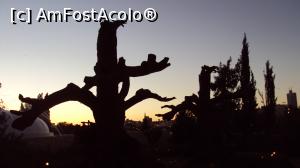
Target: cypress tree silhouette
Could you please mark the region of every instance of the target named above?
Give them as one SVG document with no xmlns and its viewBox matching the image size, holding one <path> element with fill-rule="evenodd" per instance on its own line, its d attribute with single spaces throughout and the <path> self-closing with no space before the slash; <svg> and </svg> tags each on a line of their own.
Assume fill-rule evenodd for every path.
<svg viewBox="0 0 300 168">
<path fill-rule="evenodd" d="M 241 98 L 242 104 L 241 110 L 243 113 L 243 122 L 242 120 L 243 125 L 242 127 L 247 133 L 251 127 L 253 127 L 254 122 L 255 118 L 255 112 L 257 104 L 255 95 L 256 91 L 256 81 L 255 81 L 253 72 L 251 70 L 249 62 L 249 52 L 247 38 L 245 32 L 244 34 L 243 43 L 242 41 L 243 46 L 241 52 L 240 59 L 238 60 L 237 67 L 239 69 L 240 73 L 240 78 Z"/>
<path fill-rule="evenodd" d="M 277 99 L 275 97 L 275 83 L 274 85 L 275 76 L 273 72 L 273 67 L 271 66 L 269 61 L 267 61 L 266 64 L 266 68 L 264 76 L 265 78 L 265 92 L 266 105 L 265 109 L 266 113 L 268 127 L 272 127 L 275 121 L 275 113 L 276 101 Z"/>
<path fill-rule="evenodd" d="M 140 66 L 126 66 L 124 58 L 117 58 L 117 37 L 116 35 L 118 27 L 122 26 L 126 23 L 123 21 L 117 21 L 111 22 L 105 21 L 101 23 L 101 28 L 99 29 L 97 43 L 97 62 L 94 68 L 95 76 L 84 78 L 85 85 L 81 88 L 73 83 L 68 84 L 65 88 L 48 95 L 42 100 L 30 98 L 24 98 L 20 93 L 19 98 L 23 102 L 31 104 L 32 108 L 29 110 L 23 113 L 22 117 L 16 119 L 13 123 L 13 127 L 20 129 L 24 129 L 32 124 L 35 118 L 39 116 L 44 111 L 54 106 L 67 101 L 77 101 L 89 107 L 92 111 L 95 119 L 99 144 L 102 144 L 102 152 L 109 156 L 115 154 L 119 147 L 122 147 L 122 140 L 128 138 L 123 128 L 126 110 L 145 99 L 152 98 L 157 100 L 166 102 L 175 99 L 171 98 L 162 97 L 146 89 L 139 89 L 134 96 L 126 100 L 125 99 L 128 93 L 130 85 L 130 77 L 138 77 L 161 71 L 170 66 L 169 59 L 166 57 L 159 62 L 156 61 L 156 57 L 153 53 L 148 55 L 148 60 L 142 62 Z M 96 88 L 96 96 L 88 90 L 95 86 Z M 122 83 L 122 88 L 118 92 L 118 84 Z"/>
</svg>

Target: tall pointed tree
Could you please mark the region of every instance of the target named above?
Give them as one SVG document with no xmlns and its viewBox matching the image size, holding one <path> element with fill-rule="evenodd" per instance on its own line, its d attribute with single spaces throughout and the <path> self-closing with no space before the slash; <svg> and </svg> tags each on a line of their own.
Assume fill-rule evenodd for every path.
<svg viewBox="0 0 300 168">
<path fill-rule="evenodd" d="M 273 67 L 271 66 L 269 61 L 267 61 L 266 64 L 266 68 L 264 76 L 265 78 L 265 92 L 266 106 L 265 108 L 267 116 L 267 124 L 270 126 L 272 126 L 274 123 L 275 116 L 274 115 L 276 105 L 275 90 L 275 83 L 274 85 L 275 76 L 273 72 Z"/>
<path fill-rule="evenodd" d="M 244 34 L 243 43 L 242 41 L 243 46 L 241 52 L 240 58 L 237 65 L 239 70 L 240 70 L 240 81 L 241 97 L 242 105 L 241 110 L 243 113 L 243 117 L 244 119 L 243 124 L 245 124 L 245 127 L 250 127 L 253 123 L 254 125 L 254 121 L 256 106 L 257 106 L 255 94 L 256 92 L 256 82 L 254 78 L 254 76 L 251 70 L 249 62 L 249 43 L 248 45 L 246 34 Z"/>
</svg>

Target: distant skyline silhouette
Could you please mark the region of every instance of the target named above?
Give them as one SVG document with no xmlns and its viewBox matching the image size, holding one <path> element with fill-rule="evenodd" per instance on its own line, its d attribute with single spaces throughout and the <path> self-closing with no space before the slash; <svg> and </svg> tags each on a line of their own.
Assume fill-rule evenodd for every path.
<svg viewBox="0 0 300 168">
<path fill-rule="evenodd" d="M 170 103 L 177 104 L 181 102 L 185 96 L 198 91 L 197 77 L 201 70 L 201 65 L 219 65 L 220 61 L 225 62 L 231 55 L 234 63 L 239 57 L 242 46 L 243 33 L 246 32 L 248 37 L 250 54 L 250 64 L 257 81 L 257 88 L 264 91 L 264 77 L 263 72 L 266 60 L 270 60 L 273 66 L 276 77 L 275 82 L 276 95 L 278 99 L 277 104 L 287 103 L 286 94 L 291 87 L 299 96 L 300 92 L 300 79 L 297 74 L 300 70 L 300 38 L 300 2 L 293 0 L 283 1 L 275 0 L 261 1 L 257 0 L 253 1 L 211 1 L 207 0 L 183 2 L 142 1 L 136 2 L 128 0 L 116 3 L 107 1 L 103 2 L 93 1 L 87 4 L 82 1 L 75 0 L 70 2 L 52 1 L 45 4 L 41 2 L 27 1 L 11 1 L 5 0 L 0 3 L 0 59 L 0 81 L 2 85 L 0 92 L 0 98 L 4 100 L 8 109 L 19 109 L 20 105 L 18 98 L 19 92 L 30 97 L 36 97 L 40 92 L 51 93 L 64 87 L 70 82 L 83 86 L 82 78 L 86 75 L 92 75 L 94 65 L 96 61 L 96 35 L 100 23 L 40 23 L 31 25 L 23 24 L 14 25 L 10 23 L 10 8 L 24 9 L 28 6 L 34 10 L 42 7 L 49 10 L 60 10 L 67 6 L 74 9 L 83 10 L 92 8 L 99 9 L 103 7 L 109 10 L 125 10 L 131 8 L 138 10 L 143 10 L 149 7 L 155 8 L 160 16 L 156 22 L 126 23 L 126 30 L 121 27 L 118 31 L 118 56 L 126 57 L 126 64 L 131 65 L 136 65 L 147 58 L 147 53 L 154 53 L 160 58 L 169 56 L 172 66 L 163 72 L 138 79 L 132 79 L 132 83 L 129 97 L 135 94 L 136 90 L 142 87 L 148 88 L 163 95 L 174 96 L 178 98 Z M 79 123 L 84 120 L 91 120 L 93 114 L 82 105 L 70 102 L 51 109 L 52 122 L 65 121 Z M 158 113 L 162 113 L 167 111 L 159 108 L 164 104 L 152 100 L 148 100 L 127 111 L 127 119 L 141 120 L 145 113 L 151 117 Z M 258 103 L 260 98 L 257 94 Z"/>
</svg>

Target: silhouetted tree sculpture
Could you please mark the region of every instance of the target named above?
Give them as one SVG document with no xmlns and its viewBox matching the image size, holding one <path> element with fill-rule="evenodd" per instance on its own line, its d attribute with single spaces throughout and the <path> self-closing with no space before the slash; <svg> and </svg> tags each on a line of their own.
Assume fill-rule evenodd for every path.
<svg viewBox="0 0 300 168">
<path fill-rule="evenodd" d="M 209 66 L 204 65 L 199 76 L 199 82 L 200 88 L 197 96 L 194 94 L 190 96 L 185 96 L 185 100 L 180 104 L 176 106 L 172 105 L 166 105 L 161 108 L 167 108 L 171 109 L 171 111 L 164 114 L 156 114 L 156 116 L 161 117 L 165 120 L 171 120 L 178 112 L 182 112 L 184 113 L 188 110 L 196 116 L 197 120 L 200 120 L 205 115 L 209 114 L 211 101 L 210 97 L 211 85 L 211 73 L 216 71 L 218 67 L 214 66 L 211 67 Z"/>
<path fill-rule="evenodd" d="M 275 83 L 274 85 L 275 76 L 273 72 L 273 67 L 271 66 L 269 61 L 267 61 L 266 64 L 266 68 L 264 76 L 265 78 L 265 92 L 266 105 L 265 109 L 267 118 L 267 124 L 272 127 L 275 121 L 275 116 L 274 116 L 276 104 L 275 91 Z"/>
<path fill-rule="evenodd" d="M 216 72 L 219 68 L 215 66 L 210 66 L 204 65 L 199 76 L 199 83 L 200 87 L 198 95 L 186 96 L 184 101 L 180 104 L 175 106 L 173 105 L 166 105 L 161 108 L 169 108 L 172 110 L 164 114 L 158 114 L 155 116 L 163 117 L 164 120 L 171 120 L 179 112 L 176 122 L 181 122 L 180 120 L 185 118 L 192 113 L 196 117 L 197 125 L 197 132 L 194 137 L 196 137 L 198 142 L 195 144 L 198 146 L 204 151 L 209 152 L 216 151 L 220 144 L 221 139 L 220 136 L 223 121 L 215 107 L 216 102 L 217 98 L 210 99 L 210 92 L 212 89 L 211 76 L 212 72 Z M 182 133 L 182 125 L 187 123 L 176 123 L 174 128 L 178 129 L 174 135 L 177 140 L 181 141 L 185 140 L 181 138 L 188 138 L 193 137 L 189 134 L 179 134 Z M 186 129 L 190 129 L 190 126 L 186 125 Z M 192 131 L 194 130 L 185 130 L 188 131 Z"/>
<path fill-rule="evenodd" d="M 66 88 L 48 95 L 43 100 L 29 98 L 25 98 L 21 95 L 19 95 L 19 99 L 23 102 L 31 104 L 32 108 L 24 113 L 22 117 L 14 121 L 13 127 L 20 129 L 23 129 L 32 124 L 35 118 L 38 117 L 41 112 L 54 106 L 67 101 L 78 101 L 89 107 L 92 111 L 96 122 L 99 143 L 104 156 L 102 157 L 108 157 L 117 153 L 116 150 L 121 150 L 118 148 L 122 147 L 122 142 L 127 136 L 123 128 L 125 117 L 125 111 L 134 105 L 146 99 L 151 98 L 161 101 L 169 101 L 175 98 L 170 98 L 162 97 L 157 94 L 153 93 L 149 90 L 143 89 L 139 89 L 134 96 L 126 100 L 125 99 L 128 93 L 130 85 L 130 77 L 136 77 L 143 76 L 160 71 L 170 66 L 169 59 L 166 57 L 161 61 L 157 63 L 155 54 L 149 54 L 147 61 L 142 62 L 140 66 L 127 66 L 123 57 L 118 59 L 117 54 L 117 38 L 116 33 L 119 26 L 123 26 L 124 21 L 119 21 L 111 22 L 105 21 L 101 23 L 101 27 L 98 34 L 97 45 L 97 62 L 94 68 L 95 76 L 84 78 L 85 85 L 81 88 L 72 83 L 68 84 Z M 95 86 L 96 88 L 96 96 L 88 90 Z M 122 88 L 118 92 L 118 84 L 122 83 Z"/>
<path fill-rule="evenodd" d="M 220 63 L 219 67 L 214 66 L 210 67 L 206 65 L 202 66 L 202 70 L 199 76 L 199 90 L 198 95 L 194 94 L 190 96 L 186 96 L 184 101 L 180 104 L 176 106 L 172 105 L 166 105 L 161 108 L 169 108 L 172 110 L 164 114 L 158 114 L 155 116 L 163 117 L 164 120 L 170 120 L 178 113 L 188 111 L 192 112 L 196 117 L 199 120 L 213 111 L 217 111 L 219 109 L 224 110 L 223 105 L 227 103 L 226 101 L 233 103 L 231 109 L 235 110 L 239 108 L 239 103 L 237 99 L 241 97 L 241 92 L 238 86 L 239 79 L 239 73 L 238 69 L 230 67 L 231 63 L 231 57 L 227 62 L 227 64 Z M 211 82 L 211 72 L 217 72 L 214 83 Z M 210 96 L 210 91 L 214 91 L 214 96 L 212 99 Z"/>
<path fill-rule="evenodd" d="M 226 130 L 228 130 L 233 125 L 234 113 L 239 110 L 239 106 L 240 90 L 238 86 L 239 80 L 239 71 L 235 68 L 231 68 L 231 59 L 229 59 L 226 64 L 222 64 L 218 67 L 214 66 L 210 67 L 205 65 L 202 68 L 199 78 L 199 83 L 200 87 L 198 95 L 186 96 L 184 101 L 176 106 L 170 105 L 163 106 L 163 108 L 170 108 L 170 111 L 164 114 L 157 114 L 157 116 L 163 117 L 164 120 L 171 120 L 176 114 L 176 119 L 173 128 L 179 130 L 173 130 L 175 140 L 190 142 L 196 142 L 193 144 L 200 148 L 202 152 L 209 153 L 215 155 L 224 148 L 222 138 Z M 191 112 L 196 119 L 196 129 L 193 129 L 194 125 L 191 119 L 186 116 L 191 116 Z M 215 82 L 210 81 L 212 72 L 216 72 Z M 210 91 L 214 91 L 214 97 L 210 98 Z M 186 132 L 192 131 L 192 133 L 184 133 L 184 127 Z M 192 122 L 188 124 L 185 122 Z"/>
<path fill-rule="evenodd" d="M 253 126 L 255 118 L 255 112 L 257 104 L 255 95 L 256 91 L 256 82 L 254 78 L 253 72 L 251 70 L 249 62 L 249 52 L 247 39 L 246 34 L 244 34 L 243 45 L 240 58 L 238 61 L 237 68 L 239 69 L 240 73 L 240 83 L 242 104 L 241 110 L 243 113 L 243 118 L 242 122 L 243 124 L 243 128 L 248 130 Z"/>
<path fill-rule="evenodd" d="M 249 125 L 253 122 L 256 106 L 257 106 L 255 94 L 256 90 L 256 82 L 253 74 L 250 68 L 249 61 L 249 55 L 247 38 L 245 33 L 243 41 L 243 46 L 240 58 L 237 63 L 234 69 L 230 67 L 231 63 L 231 57 L 227 62 L 227 64 L 222 64 L 218 67 L 214 66 L 211 67 L 204 65 L 201 72 L 199 76 L 199 82 L 200 88 L 197 96 L 194 94 L 190 96 L 186 96 L 184 101 L 180 104 L 176 106 L 172 105 L 166 105 L 161 108 L 169 108 L 172 110 L 164 114 L 157 114 L 157 116 L 161 117 L 165 120 L 170 120 L 179 112 L 183 112 L 187 110 L 191 111 L 198 119 L 205 118 L 204 116 L 209 113 L 212 109 L 216 110 L 216 105 L 224 104 L 224 101 L 231 101 L 231 110 L 238 110 L 242 105 L 241 109 L 245 115 L 244 119 L 248 120 L 247 125 Z M 211 83 L 211 73 L 216 71 L 218 75 L 215 78 L 215 83 Z M 215 91 L 214 98 L 210 99 L 210 93 L 211 89 Z M 241 98 L 241 103 L 239 102 L 238 98 Z"/>
</svg>

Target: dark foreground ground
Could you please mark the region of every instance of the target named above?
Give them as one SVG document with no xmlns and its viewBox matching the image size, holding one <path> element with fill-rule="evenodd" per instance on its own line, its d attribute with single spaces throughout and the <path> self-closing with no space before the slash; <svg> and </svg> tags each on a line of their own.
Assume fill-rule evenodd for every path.
<svg viewBox="0 0 300 168">
<path fill-rule="evenodd" d="M 131 155 L 129 153 L 125 154 L 115 161 L 121 163 L 116 167 L 151 167 L 174 168 L 191 168 L 195 167 L 212 168 L 222 167 L 239 168 L 251 168 L 255 167 L 268 168 L 295 168 L 300 167 L 300 156 L 294 154 L 292 155 L 279 151 L 259 151 L 255 149 L 239 150 L 227 150 L 217 147 L 209 147 L 205 145 L 193 146 L 194 143 L 177 143 L 161 140 L 153 144 L 147 142 L 147 137 L 139 136 L 136 145 L 131 146 L 129 151 L 135 154 Z M 84 142 L 84 143 L 78 141 L 77 138 L 70 135 L 51 138 L 41 138 L 28 140 L 20 142 L 1 142 L 0 149 L 0 168 L 13 167 L 28 167 L 37 168 L 44 167 L 59 168 L 70 167 L 75 168 L 88 167 L 92 168 L 97 167 L 111 167 L 115 162 L 110 165 L 102 164 L 95 156 L 98 151 L 95 150 L 93 143 Z"/>
</svg>

